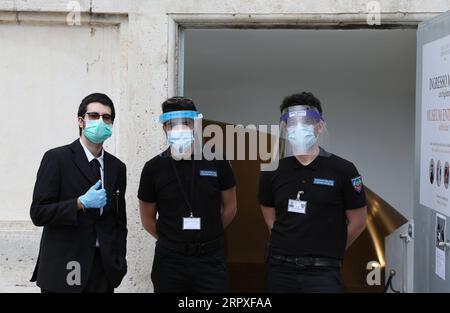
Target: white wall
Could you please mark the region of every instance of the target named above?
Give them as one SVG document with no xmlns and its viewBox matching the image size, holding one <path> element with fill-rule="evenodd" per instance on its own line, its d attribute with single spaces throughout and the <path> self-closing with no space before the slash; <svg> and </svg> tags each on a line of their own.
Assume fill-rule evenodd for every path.
<svg viewBox="0 0 450 313">
<path fill-rule="evenodd" d="M 196 101 L 205 118 L 237 124 L 272 124 L 278 122 L 280 105 L 284 96 L 303 91 L 311 91 L 321 100 L 329 132 L 328 150 L 354 162 L 362 175 L 365 184 L 408 218 L 412 218 L 413 187 L 416 31 L 412 30 L 187 30 L 185 38 L 185 94 Z"/>
<path fill-rule="evenodd" d="M 119 33 L 117 27 L 88 27 L 13 25 L 1 25 L 0 31 L 0 109 L 4 122 L 0 124 L 0 148 L 0 172 L 2 176 L 0 187 L 0 197 L 2 201 L 0 208 L 0 220 L 29 220 L 29 211 L 36 174 L 43 154 L 48 149 L 67 144 L 78 138 L 77 110 L 82 98 L 93 92 L 103 92 L 108 94 L 119 108 L 118 96 L 119 64 Z M 114 153 L 114 137 L 109 142 L 108 150 Z"/>
</svg>

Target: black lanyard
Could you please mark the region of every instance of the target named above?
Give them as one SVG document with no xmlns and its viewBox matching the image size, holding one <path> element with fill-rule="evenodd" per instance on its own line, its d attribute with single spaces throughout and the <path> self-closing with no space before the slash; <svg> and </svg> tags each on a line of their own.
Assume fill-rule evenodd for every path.
<svg viewBox="0 0 450 313">
<path fill-rule="evenodd" d="M 182 194 L 186 204 L 190 212 L 190 216 L 192 217 L 194 212 L 193 213 L 193 209 L 192 205 L 194 201 L 194 191 L 195 171 L 195 163 L 193 157 L 192 160 L 192 174 L 190 186 L 190 201 L 186 193 L 179 175 L 175 165 L 175 159 L 174 161 L 172 157 L 171 160 L 172 167 Z M 177 162 L 181 162 L 183 161 L 179 161 Z"/>
</svg>

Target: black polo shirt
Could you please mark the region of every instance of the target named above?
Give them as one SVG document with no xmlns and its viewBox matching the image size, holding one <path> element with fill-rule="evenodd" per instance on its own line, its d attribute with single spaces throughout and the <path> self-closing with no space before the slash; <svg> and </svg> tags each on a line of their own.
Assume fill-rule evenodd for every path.
<svg viewBox="0 0 450 313">
<path fill-rule="evenodd" d="M 343 259 L 346 244 L 347 230 L 346 210 L 361 208 L 366 205 L 366 199 L 360 175 L 353 163 L 327 152 L 321 148 L 319 155 L 309 164 L 304 167 L 294 156 L 281 159 L 277 170 L 261 172 L 260 178 L 259 199 L 261 205 L 275 208 L 276 218 L 272 231 L 270 239 L 272 250 L 281 254 L 301 256 L 324 257 Z M 299 191 L 305 192 L 300 197 L 302 201 L 307 201 L 306 214 L 288 212 L 288 205 L 289 199 L 296 199 Z"/>
<path fill-rule="evenodd" d="M 222 202 L 221 191 L 235 186 L 235 179 L 229 161 L 223 160 L 181 160 L 177 161 L 172 158 L 169 149 L 146 163 L 141 174 L 138 197 L 143 202 L 155 202 L 158 214 L 156 227 L 159 238 L 171 241 L 182 242 L 206 242 L 217 238 L 222 235 L 224 231 L 221 216 L 221 206 Z M 179 185 L 171 161 L 175 166 L 186 195 L 191 203 L 194 217 L 201 217 L 201 230 L 182 230 L 183 217 L 189 217 L 190 211 Z M 194 190 L 193 197 L 191 200 L 191 190 L 192 166 L 194 166 Z"/>
</svg>

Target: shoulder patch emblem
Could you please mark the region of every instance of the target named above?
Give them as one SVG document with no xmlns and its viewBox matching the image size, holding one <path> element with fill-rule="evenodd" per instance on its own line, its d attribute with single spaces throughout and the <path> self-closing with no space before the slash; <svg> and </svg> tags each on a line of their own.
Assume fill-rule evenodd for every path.
<svg viewBox="0 0 450 313">
<path fill-rule="evenodd" d="M 357 176 L 359 177 L 352 178 L 351 181 L 354 189 L 359 193 L 362 191 L 363 183 L 362 185 L 362 180 L 361 176 Z"/>
</svg>

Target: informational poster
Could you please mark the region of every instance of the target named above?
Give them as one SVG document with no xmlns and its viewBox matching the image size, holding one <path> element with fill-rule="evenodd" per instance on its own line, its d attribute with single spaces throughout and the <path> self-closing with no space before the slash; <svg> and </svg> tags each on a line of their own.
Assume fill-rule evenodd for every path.
<svg viewBox="0 0 450 313">
<path fill-rule="evenodd" d="M 420 182 L 420 203 L 425 206 L 448 216 L 450 215 L 449 165 L 450 161 L 450 35 L 423 45 L 422 96 L 421 127 L 421 149 L 420 153 L 421 157 Z"/>
<path fill-rule="evenodd" d="M 444 280 L 445 280 L 445 273 L 446 255 L 445 251 L 446 247 L 440 243 L 446 243 L 445 233 L 446 223 L 446 217 L 440 214 L 436 214 L 435 237 L 435 272 L 437 276 Z"/>
</svg>

